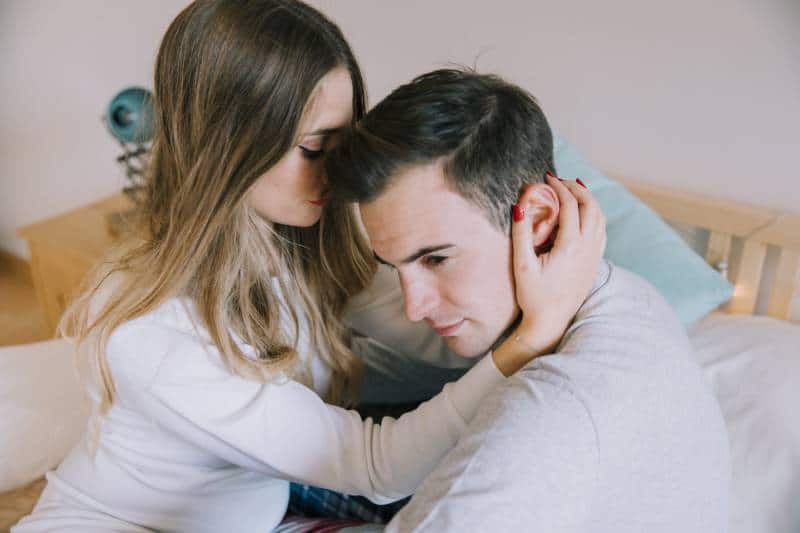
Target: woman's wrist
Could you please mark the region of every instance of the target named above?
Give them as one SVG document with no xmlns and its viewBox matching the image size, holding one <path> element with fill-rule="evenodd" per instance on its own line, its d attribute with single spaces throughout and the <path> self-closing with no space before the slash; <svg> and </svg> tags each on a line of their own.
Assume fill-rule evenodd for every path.
<svg viewBox="0 0 800 533">
<path fill-rule="evenodd" d="M 497 368 L 508 378 L 536 357 L 548 352 L 553 343 L 539 337 L 534 328 L 520 324 L 492 353 L 493 360 Z"/>
</svg>

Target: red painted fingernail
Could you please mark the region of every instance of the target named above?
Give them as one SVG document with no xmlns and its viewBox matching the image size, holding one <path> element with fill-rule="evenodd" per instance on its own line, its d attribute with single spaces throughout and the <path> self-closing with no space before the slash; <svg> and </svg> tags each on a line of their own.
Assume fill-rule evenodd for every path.
<svg viewBox="0 0 800 533">
<path fill-rule="evenodd" d="M 586 185 L 582 182 L 580 178 L 576 178 L 576 183 L 577 183 L 581 186 L 586 189 L 588 189 Z"/>
<path fill-rule="evenodd" d="M 546 174 L 546 176 L 552 178 L 552 179 L 556 179 L 556 176 L 552 173 L 549 171 L 547 171 Z"/>
<path fill-rule="evenodd" d="M 514 222 L 518 222 L 524 219 L 525 215 L 525 211 L 523 207 L 518 204 L 514 204 L 512 212 L 513 214 L 513 218 Z"/>
</svg>

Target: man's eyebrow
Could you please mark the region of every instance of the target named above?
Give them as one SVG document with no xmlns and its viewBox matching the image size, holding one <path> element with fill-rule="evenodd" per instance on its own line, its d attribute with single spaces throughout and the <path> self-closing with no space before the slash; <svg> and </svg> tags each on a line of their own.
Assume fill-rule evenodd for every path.
<svg viewBox="0 0 800 533">
<path fill-rule="evenodd" d="M 452 244 L 444 244 L 442 245 L 432 246 L 419 249 L 414 253 L 399 262 L 402 264 L 408 264 L 414 262 L 419 258 L 428 254 L 456 246 Z M 377 253 L 373 252 L 375 259 L 380 263 L 391 267 L 395 266 L 381 258 Z"/>
</svg>

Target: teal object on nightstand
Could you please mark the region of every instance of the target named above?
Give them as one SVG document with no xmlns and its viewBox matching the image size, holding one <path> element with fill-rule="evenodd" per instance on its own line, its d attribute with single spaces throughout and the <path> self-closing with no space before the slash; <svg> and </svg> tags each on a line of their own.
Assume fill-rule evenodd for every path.
<svg viewBox="0 0 800 533">
<path fill-rule="evenodd" d="M 112 100 L 108 107 L 105 118 L 111 132 L 120 142 L 140 144 L 147 142 L 153 137 L 153 112 L 152 95 L 148 90 L 140 87 L 129 87 L 119 92 Z"/>
</svg>

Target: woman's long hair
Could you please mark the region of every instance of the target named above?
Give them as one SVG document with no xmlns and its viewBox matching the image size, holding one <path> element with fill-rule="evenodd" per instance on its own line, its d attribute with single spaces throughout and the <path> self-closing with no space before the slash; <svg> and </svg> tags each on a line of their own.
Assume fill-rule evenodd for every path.
<svg viewBox="0 0 800 533">
<path fill-rule="evenodd" d="M 362 289 L 376 268 L 351 205 L 330 205 L 316 225 L 306 228 L 283 226 L 262 219 L 248 203 L 248 194 L 257 179 L 270 169 L 296 142 L 299 124 L 320 80 L 335 68 L 346 67 L 352 80 L 354 122 L 365 113 L 365 92 L 359 68 L 339 29 L 315 9 L 294 0 L 198 0 L 182 11 L 168 28 L 157 55 L 154 86 L 155 130 L 146 192 L 136 239 L 131 239 L 95 271 L 84 292 L 68 309 L 59 327 L 62 335 L 76 339 L 91 376 L 96 429 L 115 397 L 115 387 L 104 352 L 110 335 L 122 323 L 144 315 L 172 297 L 187 297 L 231 373 L 265 382 L 281 370 L 305 380 L 296 352 L 300 312 L 306 316 L 311 347 L 333 371 L 328 400 L 345 404 L 357 387 L 361 366 L 348 347 L 346 331 L 339 319 L 348 298 Z M 277 281 L 287 304 L 295 334 L 281 320 L 281 301 L 274 286 Z M 236 337 L 257 351 L 259 358 L 246 357 L 237 345 Z"/>
</svg>

